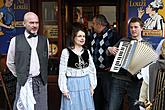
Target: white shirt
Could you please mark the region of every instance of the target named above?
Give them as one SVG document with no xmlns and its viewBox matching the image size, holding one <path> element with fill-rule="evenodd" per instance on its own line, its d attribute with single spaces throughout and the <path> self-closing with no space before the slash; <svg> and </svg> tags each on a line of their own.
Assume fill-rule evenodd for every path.
<svg viewBox="0 0 165 110">
<path fill-rule="evenodd" d="M 165 39 L 162 39 L 159 43 L 156 49 L 157 54 L 160 55 L 161 51 L 162 44 Z"/>
<path fill-rule="evenodd" d="M 40 73 L 40 67 L 39 62 L 38 55 L 36 50 L 38 41 L 38 36 L 30 38 L 28 38 L 29 35 L 30 34 L 25 31 L 25 33 L 24 31 L 25 37 L 31 48 L 31 54 L 30 67 L 29 74 L 31 74 L 33 76 L 38 76 Z M 14 76 L 18 76 L 16 74 L 15 59 L 15 39 L 17 38 L 13 37 L 11 40 L 8 51 L 7 58 L 7 65 L 9 69 L 13 74 Z M 49 43 L 47 40 L 48 43 L 47 43 L 49 47 Z"/>
<path fill-rule="evenodd" d="M 141 71 L 137 74 L 137 78 L 139 79 L 143 78 L 142 77 Z M 143 40 L 141 36 L 138 40 L 138 41 L 142 41 Z"/>
<path fill-rule="evenodd" d="M 60 89 L 62 93 L 67 92 L 69 92 L 67 86 L 67 76 L 84 76 L 88 74 L 90 79 L 90 84 L 92 85 L 93 89 L 95 88 L 97 84 L 96 71 L 95 66 L 93 62 L 93 60 L 91 56 L 89 51 L 88 50 L 89 58 L 89 66 L 86 68 L 81 69 L 77 69 L 69 67 L 67 67 L 68 57 L 69 59 L 69 53 L 67 49 L 65 49 L 67 48 L 63 49 L 60 60 L 59 72 L 59 76 L 58 83 Z"/>
</svg>

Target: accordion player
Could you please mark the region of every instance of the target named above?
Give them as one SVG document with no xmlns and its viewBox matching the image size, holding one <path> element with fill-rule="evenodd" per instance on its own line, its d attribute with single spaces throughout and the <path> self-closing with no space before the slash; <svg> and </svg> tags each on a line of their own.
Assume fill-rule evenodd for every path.
<svg viewBox="0 0 165 110">
<path fill-rule="evenodd" d="M 112 72 L 118 72 L 122 66 L 122 68 L 123 68 L 133 75 L 134 75 L 140 71 L 140 69 L 146 66 L 152 62 L 158 59 L 158 56 L 154 49 L 146 42 L 136 41 L 138 40 L 132 40 L 131 42 L 123 41 L 120 42 L 119 46 L 119 50 L 116 55 L 114 59 L 114 61 L 110 70 Z"/>
</svg>

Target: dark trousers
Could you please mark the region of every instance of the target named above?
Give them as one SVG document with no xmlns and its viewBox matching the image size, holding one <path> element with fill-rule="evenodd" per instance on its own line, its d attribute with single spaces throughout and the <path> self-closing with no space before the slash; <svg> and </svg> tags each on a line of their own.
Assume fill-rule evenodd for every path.
<svg viewBox="0 0 165 110">
<path fill-rule="evenodd" d="M 97 86 L 94 92 L 94 98 L 95 110 L 109 110 L 110 93 L 111 89 L 111 73 L 109 72 L 97 72 Z"/>
<path fill-rule="evenodd" d="M 141 83 L 143 81 L 139 80 L 134 81 L 136 80 L 129 81 L 118 79 L 112 77 L 111 93 L 110 102 L 110 106 L 109 110 L 122 110 L 121 108 L 124 98 L 124 97 L 127 93 L 128 98 L 128 102 L 129 110 L 139 110 L 139 107 L 134 105 L 134 103 L 138 100 L 140 91 Z"/>
<path fill-rule="evenodd" d="M 39 74 L 40 77 L 35 77 L 31 79 L 33 79 L 32 83 L 33 87 L 33 94 L 36 101 L 35 107 L 34 105 L 35 110 L 48 110 L 48 106 L 47 93 L 47 84 L 43 85 L 42 79 L 41 81 L 41 77 Z"/>
</svg>

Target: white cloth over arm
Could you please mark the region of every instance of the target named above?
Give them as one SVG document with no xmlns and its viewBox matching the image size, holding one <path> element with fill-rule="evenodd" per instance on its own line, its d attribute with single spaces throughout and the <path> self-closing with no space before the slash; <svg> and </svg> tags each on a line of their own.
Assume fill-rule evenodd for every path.
<svg viewBox="0 0 165 110">
<path fill-rule="evenodd" d="M 143 82 L 140 90 L 139 101 L 145 102 L 143 101 L 149 100 L 149 68 L 151 64 L 147 66 L 146 67 L 141 69 L 141 73 L 143 77 Z"/>
<path fill-rule="evenodd" d="M 149 84 L 149 67 L 150 65 L 147 66 L 141 69 L 141 74 L 143 78 L 143 82 L 144 80 L 146 84 Z"/>
<path fill-rule="evenodd" d="M 6 61 L 7 66 L 12 73 L 15 77 L 17 76 L 16 73 L 15 60 L 15 38 L 14 36 L 11 40 L 8 51 L 7 56 L 7 63 Z"/>
</svg>

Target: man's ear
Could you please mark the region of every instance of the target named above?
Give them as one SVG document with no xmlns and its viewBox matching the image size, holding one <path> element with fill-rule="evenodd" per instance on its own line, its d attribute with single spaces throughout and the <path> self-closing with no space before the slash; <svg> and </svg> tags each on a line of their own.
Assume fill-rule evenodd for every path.
<svg viewBox="0 0 165 110">
<path fill-rule="evenodd" d="M 25 22 L 23 20 L 23 25 L 25 28 Z"/>
</svg>

